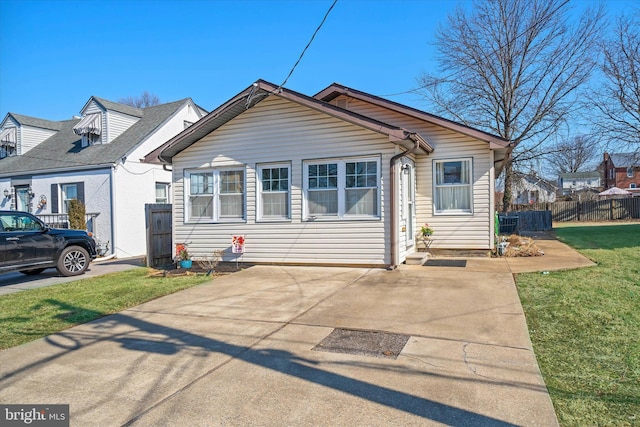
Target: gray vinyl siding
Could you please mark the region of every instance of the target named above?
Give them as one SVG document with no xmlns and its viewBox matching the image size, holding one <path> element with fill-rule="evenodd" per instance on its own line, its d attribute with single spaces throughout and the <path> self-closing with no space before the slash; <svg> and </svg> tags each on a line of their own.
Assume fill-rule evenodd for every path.
<svg viewBox="0 0 640 427">
<path fill-rule="evenodd" d="M 17 155 L 22 155 L 56 133 L 56 131 L 27 126 L 19 126 L 17 135 L 19 151 Z"/>
<path fill-rule="evenodd" d="M 389 195 L 385 185 L 389 180 L 389 160 L 396 152 L 395 145 L 388 141 L 388 137 L 353 125 L 280 98 L 272 97 L 245 112 L 176 156 L 173 162 L 174 200 L 174 243 L 186 242 L 196 257 L 211 254 L 214 249 L 225 249 L 225 260 L 233 260 L 230 249 L 232 234 L 246 235 L 246 249 L 243 259 L 248 262 L 386 265 L 390 263 L 388 214 L 385 209 L 390 205 Z M 303 219 L 303 164 L 304 160 L 355 157 L 360 156 L 376 157 L 380 159 L 381 189 L 380 219 L 354 220 L 324 220 L 308 221 Z M 241 165 L 245 166 L 246 192 L 246 221 L 238 223 L 185 223 L 184 182 L 185 170 Z M 291 162 L 291 220 L 283 222 L 256 222 L 256 169 L 261 163 Z"/>
<path fill-rule="evenodd" d="M 347 109 L 372 118 L 420 133 L 435 150 L 430 156 L 416 156 L 416 195 L 417 229 L 426 222 L 434 229 L 433 248 L 450 249 L 488 249 L 492 247 L 493 239 L 491 232 L 492 216 L 492 176 L 493 162 L 488 143 L 432 124 L 419 119 L 358 100 L 350 98 L 347 104 Z M 434 215 L 433 204 L 433 160 L 472 158 L 473 176 L 473 215 Z M 337 99 L 346 99 L 343 95 Z"/>
<path fill-rule="evenodd" d="M 139 118 L 116 112 L 107 110 L 106 115 L 106 127 L 103 128 L 107 130 L 107 143 L 111 142 L 139 120 Z"/>
</svg>

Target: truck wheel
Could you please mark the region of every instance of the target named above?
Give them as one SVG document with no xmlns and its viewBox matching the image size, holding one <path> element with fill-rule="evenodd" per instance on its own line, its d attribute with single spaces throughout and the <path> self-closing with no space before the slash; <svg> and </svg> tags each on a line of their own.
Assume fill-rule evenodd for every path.
<svg viewBox="0 0 640 427">
<path fill-rule="evenodd" d="M 26 275 L 37 275 L 41 273 L 46 269 L 42 268 L 35 268 L 37 269 L 23 270 L 19 272 Z"/>
<path fill-rule="evenodd" d="M 89 254 L 85 249 L 79 246 L 69 246 L 62 251 L 57 262 L 57 269 L 63 276 L 73 276 L 83 274 L 88 267 L 90 262 Z"/>
</svg>

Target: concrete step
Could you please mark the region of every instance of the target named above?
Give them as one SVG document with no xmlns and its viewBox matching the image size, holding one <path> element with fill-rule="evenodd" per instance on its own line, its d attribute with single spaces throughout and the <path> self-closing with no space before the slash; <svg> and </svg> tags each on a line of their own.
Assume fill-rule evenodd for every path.
<svg viewBox="0 0 640 427">
<path fill-rule="evenodd" d="M 428 259 L 429 255 L 427 252 L 416 252 L 411 254 L 407 255 L 406 260 L 406 264 L 409 265 L 422 265 Z"/>
</svg>

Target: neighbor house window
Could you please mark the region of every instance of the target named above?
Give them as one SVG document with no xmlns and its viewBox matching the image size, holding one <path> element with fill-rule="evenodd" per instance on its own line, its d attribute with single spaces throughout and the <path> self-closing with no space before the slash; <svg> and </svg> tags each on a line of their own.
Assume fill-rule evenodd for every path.
<svg viewBox="0 0 640 427">
<path fill-rule="evenodd" d="M 633 167 L 628 167 L 627 170 L 627 177 L 632 178 L 633 176 Z"/>
<path fill-rule="evenodd" d="M 213 221 L 239 219 L 245 219 L 245 171 L 237 169 L 225 169 L 221 170 L 193 171 L 187 173 L 186 180 L 188 216 L 189 220 L 198 219 L 208 219 Z"/>
<path fill-rule="evenodd" d="M 630 188 L 634 188 L 633 189 L 637 188 L 636 183 L 631 183 L 630 186 Z"/>
<path fill-rule="evenodd" d="M 61 184 L 62 205 L 63 213 L 69 213 L 69 209 L 71 200 L 78 200 L 78 188 L 77 184 Z"/>
<path fill-rule="evenodd" d="M 258 166 L 259 187 L 258 196 L 259 209 L 258 214 L 259 219 L 275 220 L 282 219 L 280 220 L 290 219 L 290 166 L 287 164 L 271 164 Z"/>
<path fill-rule="evenodd" d="M 16 147 L 16 127 L 8 127 L 10 128 L 3 129 L 0 133 L 0 159 L 7 157 L 14 156 L 17 154 Z"/>
<path fill-rule="evenodd" d="M 379 217 L 380 179 L 380 162 L 378 158 L 354 159 L 304 162 L 304 188 L 306 204 L 306 217 L 366 218 Z"/>
<path fill-rule="evenodd" d="M 167 183 L 155 182 L 155 203 L 162 204 L 169 204 L 169 184 Z"/>
<path fill-rule="evenodd" d="M 436 214 L 463 214 L 472 213 L 472 163 L 471 159 L 459 159 L 457 160 L 438 160 L 434 161 L 434 210 Z"/>
</svg>

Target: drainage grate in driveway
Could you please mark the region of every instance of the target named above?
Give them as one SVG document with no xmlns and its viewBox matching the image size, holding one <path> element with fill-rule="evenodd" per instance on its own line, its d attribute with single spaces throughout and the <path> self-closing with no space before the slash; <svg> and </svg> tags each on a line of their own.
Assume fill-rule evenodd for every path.
<svg viewBox="0 0 640 427">
<path fill-rule="evenodd" d="M 430 266 L 449 267 L 466 267 L 467 260 L 442 260 L 430 259 L 424 264 L 422 265 L 426 266 Z"/>
<path fill-rule="evenodd" d="M 396 334 L 377 331 L 367 331 L 343 329 L 335 329 L 312 349 L 318 351 L 341 353 L 396 359 L 408 341 L 410 337 L 409 335 Z"/>
</svg>

